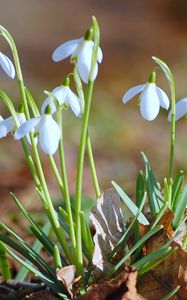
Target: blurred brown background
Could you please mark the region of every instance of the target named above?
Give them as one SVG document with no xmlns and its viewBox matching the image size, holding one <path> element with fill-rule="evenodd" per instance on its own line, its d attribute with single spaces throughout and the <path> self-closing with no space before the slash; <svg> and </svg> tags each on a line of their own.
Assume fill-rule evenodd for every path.
<svg viewBox="0 0 187 300">
<path fill-rule="evenodd" d="M 51 60 L 51 55 L 56 46 L 69 39 L 81 37 L 90 25 L 92 15 L 96 16 L 100 25 L 101 35 L 101 44 L 104 54 L 104 59 L 100 66 L 98 79 L 95 86 L 92 113 L 90 123 L 90 132 L 95 153 L 96 164 L 102 189 L 109 187 L 112 179 L 121 184 L 129 194 L 134 194 L 135 180 L 138 170 L 143 167 L 140 155 L 142 149 L 151 161 L 159 181 L 168 175 L 169 147 L 169 125 L 167 121 L 167 113 L 163 110 L 157 119 L 152 122 L 147 122 L 141 118 L 137 104 L 137 98 L 127 105 L 123 105 L 121 100 L 125 91 L 132 86 L 145 82 L 154 66 L 151 56 L 155 55 L 166 61 L 173 71 L 176 82 L 176 88 L 177 100 L 187 95 L 187 1 L 183 0 L 140 0 L 50 0 L 12 0 L 0 0 L 0 23 L 8 29 L 15 39 L 20 56 L 22 68 L 26 84 L 30 89 L 39 104 L 46 98 L 42 90 L 51 90 L 62 82 L 65 74 L 71 70 L 71 66 L 67 60 L 57 64 Z M 12 142 L 12 136 L 7 139 L 1 140 L 0 145 L 1 159 L 0 163 L 1 173 L 1 199 L 10 199 L 9 191 L 21 192 L 21 198 L 24 194 L 23 190 L 29 191 L 29 198 L 33 193 L 21 149 L 17 142 Z M 69 170 L 70 189 L 73 194 L 76 172 L 76 154 L 80 130 L 79 121 L 75 119 L 71 112 L 66 112 L 64 118 L 64 135 L 66 142 L 67 159 Z M 175 169 L 187 169 L 187 157 L 186 153 L 187 141 L 187 122 L 184 118 L 177 125 L 177 140 L 175 160 Z M 1 72 L 0 84 L 17 104 L 19 98 L 19 94 L 16 81 L 10 80 Z M 88 165 L 86 164 L 84 186 L 84 192 L 94 196 Z M 169 94 L 168 84 L 162 73 L 158 71 L 158 84 Z M 1 52 L 11 55 L 6 43 L 1 38 Z M 47 159 L 44 155 L 43 160 L 48 174 L 50 169 Z M 1 105 L 1 114 L 5 117 L 7 113 L 6 109 Z M 55 186 L 49 174 L 48 179 L 55 192 Z"/>
</svg>

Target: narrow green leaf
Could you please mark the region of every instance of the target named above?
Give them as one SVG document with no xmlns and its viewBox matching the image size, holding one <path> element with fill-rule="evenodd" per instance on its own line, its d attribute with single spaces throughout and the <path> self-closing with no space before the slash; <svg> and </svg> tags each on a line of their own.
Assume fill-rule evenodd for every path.
<svg viewBox="0 0 187 300">
<path fill-rule="evenodd" d="M 178 201 L 178 206 L 177 206 L 175 211 L 174 214 L 173 227 L 176 228 L 177 228 L 181 220 L 184 215 L 184 212 L 186 208 L 187 204 L 187 185 L 186 185 L 183 190 L 181 195 Z"/>
<path fill-rule="evenodd" d="M 168 252 L 168 248 L 170 250 L 169 246 L 167 247 L 164 245 L 163 247 L 158 250 L 157 250 L 146 255 L 142 258 L 137 261 L 133 264 L 136 269 L 138 270 L 145 266 L 148 263 L 158 258 Z"/>
<path fill-rule="evenodd" d="M 11 273 L 7 257 L 6 252 L 0 243 L 0 264 L 2 276 L 3 281 L 5 281 L 11 279 Z"/>
<path fill-rule="evenodd" d="M 115 266 L 111 271 L 109 271 L 107 275 L 110 276 L 111 276 L 127 261 L 133 253 L 145 243 L 149 238 L 162 229 L 163 229 L 163 225 L 162 227 L 161 225 L 156 227 L 152 229 L 151 229 L 136 243 L 129 251 Z"/>
<path fill-rule="evenodd" d="M 162 208 L 160 210 L 156 216 L 155 220 L 151 226 L 151 228 L 153 228 L 158 224 L 164 213 L 168 207 L 168 204 L 166 204 L 168 203 L 164 204 Z"/>
<path fill-rule="evenodd" d="M 29 270 L 24 267 L 22 267 L 17 274 L 15 279 L 19 281 L 23 281 L 27 278 L 29 271 Z M 36 240 L 32 248 L 33 248 L 34 251 L 38 254 L 39 254 L 43 246 L 41 242 L 38 240 Z M 51 227 L 50 223 L 48 221 L 43 227 L 42 229 L 45 233 L 47 235 L 49 234 Z M 25 261 L 29 264 L 32 264 L 29 260 Z"/>
<path fill-rule="evenodd" d="M 88 224 L 86 220 L 86 219 L 85 215 L 83 211 L 81 211 L 80 214 L 81 223 L 82 235 L 85 246 L 88 259 L 91 260 L 93 255 L 94 247 L 93 239 L 92 238 Z"/>
<path fill-rule="evenodd" d="M 180 285 L 179 285 L 175 288 L 169 293 L 165 296 L 160 299 L 161 300 L 169 300 L 172 296 L 176 294 L 180 288 Z"/>
<path fill-rule="evenodd" d="M 27 211 L 22 205 L 16 196 L 12 193 L 10 193 L 13 199 L 18 207 L 21 211 L 22 213 L 31 225 L 31 230 L 38 239 L 43 245 L 46 250 L 51 254 L 53 255 L 53 244 L 48 237 L 46 233 L 45 235 L 45 230 L 41 230 L 41 229 L 33 219 L 29 213 Z M 46 230 L 48 233 L 48 229 L 52 228 L 51 227 L 51 225 L 49 221 L 46 224 L 47 229 Z"/>
<path fill-rule="evenodd" d="M 1 245 L 4 249 L 8 255 L 9 255 L 15 260 L 37 276 L 48 286 L 56 292 L 65 292 L 65 290 L 63 286 L 62 282 L 60 282 L 53 280 L 48 276 L 38 270 L 31 265 L 27 263 L 27 262 L 23 260 L 7 247 L 2 243 L 0 242 Z"/>
<path fill-rule="evenodd" d="M 153 269 L 158 265 L 165 260 L 176 251 L 177 247 L 176 249 L 174 248 L 170 248 L 166 251 L 167 252 L 161 255 L 161 256 L 150 262 L 149 262 L 140 269 L 138 273 L 138 276 L 141 276 L 146 273 Z"/>
<path fill-rule="evenodd" d="M 144 198 L 145 186 L 145 180 L 143 171 L 139 171 L 136 182 L 136 203 L 137 207 L 140 207 L 142 202 L 143 196 Z M 139 225 L 138 221 L 135 222 L 134 231 L 134 243 L 136 243 L 139 239 L 140 238 Z M 141 211 L 143 214 L 144 212 L 144 206 Z"/>
<path fill-rule="evenodd" d="M 172 207 L 173 211 L 175 211 L 178 204 L 178 201 L 182 192 L 182 186 L 184 179 L 184 172 L 181 170 L 177 175 L 175 178 L 175 179 L 172 186 Z"/>
<path fill-rule="evenodd" d="M 134 203 L 120 187 L 118 184 L 113 181 L 111 182 L 118 194 L 123 201 L 127 207 L 131 212 L 133 216 L 136 216 L 139 210 L 137 206 Z M 144 215 L 140 212 L 140 213 L 137 219 L 140 223 L 144 225 L 148 225 L 149 223 L 149 222 Z"/>
<path fill-rule="evenodd" d="M 159 188 L 155 178 L 154 174 L 147 158 L 143 152 L 141 152 L 142 157 L 145 167 L 145 177 L 146 187 L 148 195 L 149 205 L 150 205 L 151 215 L 153 216 L 157 213 L 158 213 L 160 209 L 163 205 L 163 200 L 160 189 Z"/>
<path fill-rule="evenodd" d="M 145 192 L 143 197 L 142 202 L 135 217 L 134 217 L 126 231 L 125 231 L 123 235 L 116 245 L 115 246 L 110 255 L 109 258 L 112 258 L 114 254 L 115 254 L 122 244 L 125 245 L 125 243 L 127 239 L 129 234 L 133 228 L 135 224 L 136 220 L 137 222 L 138 217 L 140 214 L 145 204 L 146 198 L 146 192 Z"/>
<path fill-rule="evenodd" d="M 0 227 L 7 231 L 10 235 L 16 239 L 16 241 L 20 243 L 25 249 L 25 250 L 13 241 L 9 239 L 9 238 L 2 234 L 0 234 L 0 240 L 1 240 L 7 244 L 9 243 L 10 246 L 18 252 L 21 251 L 20 253 L 27 259 L 31 260 L 32 258 L 32 263 L 33 263 L 39 268 L 44 268 L 50 273 L 51 273 L 53 276 L 54 272 L 45 261 L 42 257 L 37 254 L 31 247 L 16 234 L 7 226 L 1 222 L 0 223 Z M 14 246 L 11 246 L 9 242 L 14 243 Z M 15 243 L 19 249 L 17 247 L 17 250 L 15 248 Z"/>
<path fill-rule="evenodd" d="M 60 255 L 59 249 L 57 245 L 55 245 L 53 250 L 53 254 L 54 262 L 55 269 L 62 268 L 61 256 Z"/>
</svg>

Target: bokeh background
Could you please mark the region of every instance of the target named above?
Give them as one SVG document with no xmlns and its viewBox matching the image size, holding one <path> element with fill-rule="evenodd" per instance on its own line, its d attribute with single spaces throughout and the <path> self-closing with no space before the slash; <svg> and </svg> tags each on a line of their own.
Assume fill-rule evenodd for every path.
<svg viewBox="0 0 187 300">
<path fill-rule="evenodd" d="M 167 120 L 167 112 L 163 111 L 155 121 L 147 122 L 141 118 L 136 99 L 126 105 L 122 105 L 122 97 L 125 91 L 132 86 L 146 82 L 150 73 L 154 67 L 152 55 L 158 56 L 167 62 L 173 72 L 175 78 L 177 99 L 187 96 L 187 0 L 181 0 L 140 0 L 39 0 L 0 0 L 0 23 L 10 31 L 16 42 L 20 57 L 25 82 L 39 105 L 45 98 L 43 90 L 51 90 L 62 82 L 65 74 L 72 70 L 68 60 L 55 64 L 51 59 L 52 52 L 58 45 L 67 40 L 81 37 L 90 25 L 92 15 L 96 16 L 100 25 L 101 33 L 101 44 L 104 54 L 104 58 L 99 70 L 99 75 L 95 87 L 90 123 L 90 131 L 100 183 L 103 190 L 111 186 L 111 179 L 122 185 L 129 194 L 134 194 L 136 176 L 139 169 L 143 168 L 140 151 L 144 151 L 151 162 L 158 179 L 162 181 L 164 177 L 168 175 L 169 149 L 169 124 Z M 28 206 L 36 207 L 37 200 L 21 149 L 18 142 L 13 142 L 12 137 L 0 141 L 0 193 L 1 201 L 0 208 L 4 218 L 11 205 L 9 192 L 13 190 L 23 201 L 27 201 Z M 80 131 L 80 122 L 69 111 L 64 114 L 64 134 L 66 149 L 70 190 L 74 194 L 76 171 L 76 157 Z M 175 170 L 187 169 L 187 121 L 184 119 L 177 123 L 177 140 L 175 158 Z M 11 81 L 1 71 L 0 88 L 6 90 L 17 106 L 20 99 L 16 80 Z M 88 164 L 86 161 L 84 176 L 84 194 L 94 196 Z M 52 177 L 47 158 L 42 156 L 44 166 L 48 181 L 54 194 L 56 193 L 56 186 Z M 169 94 L 169 86 L 162 72 L 158 72 L 158 84 Z M 0 50 L 11 57 L 7 44 L 1 39 Z M 5 118 L 8 114 L 5 107 L 0 105 L 1 113 Z"/>
</svg>

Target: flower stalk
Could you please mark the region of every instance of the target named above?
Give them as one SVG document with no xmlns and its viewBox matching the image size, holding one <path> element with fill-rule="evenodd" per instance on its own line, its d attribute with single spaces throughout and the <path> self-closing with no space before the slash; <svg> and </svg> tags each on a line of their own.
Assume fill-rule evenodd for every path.
<svg viewBox="0 0 187 300">
<path fill-rule="evenodd" d="M 93 18 L 94 40 L 94 47 L 92 59 L 91 68 L 89 79 L 86 92 L 85 103 L 85 107 L 83 115 L 80 142 L 79 150 L 78 155 L 77 169 L 76 190 L 75 216 L 76 230 L 76 239 L 77 261 L 77 272 L 82 274 L 83 268 L 82 245 L 81 230 L 81 221 L 80 217 L 81 209 L 81 201 L 82 185 L 83 173 L 84 157 L 86 142 L 88 127 L 89 116 L 94 84 L 93 75 L 94 70 L 97 62 L 97 56 L 100 39 L 99 27 L 95 18 Z"/>
</svg>

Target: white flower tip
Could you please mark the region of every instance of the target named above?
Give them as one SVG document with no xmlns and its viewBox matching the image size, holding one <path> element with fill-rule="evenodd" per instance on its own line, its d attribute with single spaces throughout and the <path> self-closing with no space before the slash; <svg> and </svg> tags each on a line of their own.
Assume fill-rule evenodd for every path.
<svg viewBox="0 0 187 300">
<path fill-rule="evenodd" d="M 61 59 L 61 57 L 59 56 L 57 51 L 55 50 L 52 55 L 52 60 L 55 62 L 59 62 Z"/>
<path fill-rule="evenodd" d="M 9 58 L 1 52 L 0 53 L 0 64 L 5 73 L 12 79 L 16 78 L 15 77 L 15 69 L 13 64 Z"/>
</svg>

